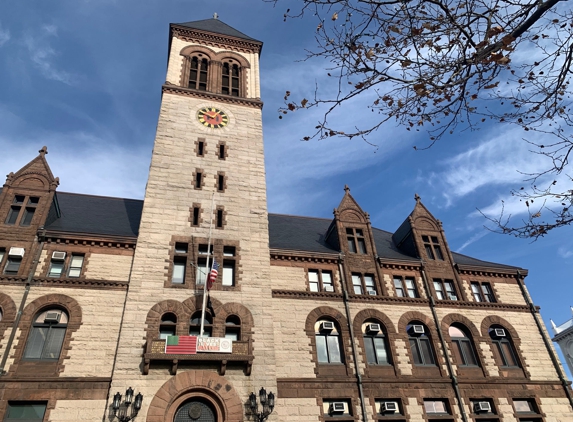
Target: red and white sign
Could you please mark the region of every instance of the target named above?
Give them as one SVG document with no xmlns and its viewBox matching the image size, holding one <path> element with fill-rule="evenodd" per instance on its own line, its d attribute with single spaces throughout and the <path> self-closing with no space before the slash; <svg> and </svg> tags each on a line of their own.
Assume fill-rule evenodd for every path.
<svg viewBox="0 0 573 422">
<path fill-rule="evenodd" d="M 232 340 L 226 338 L 208 337 L 198 337 L 197 342 L 197 352 L 225 353 L 232 353 Z"/>
</svg>

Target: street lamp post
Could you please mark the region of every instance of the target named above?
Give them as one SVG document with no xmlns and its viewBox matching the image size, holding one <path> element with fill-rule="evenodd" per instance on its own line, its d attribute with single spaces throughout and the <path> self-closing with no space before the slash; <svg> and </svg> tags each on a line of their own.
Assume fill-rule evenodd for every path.
<svg viewBox="0 0 573 422">
<path fill-rule="evenodd" d="M 126 391 L 123 406 L 121 402 L 122 397 L 120 393 L 118 392 L 114 395 L 112 405 L 113 413 L 116 418 L 121 422 L 128 422 L 135 418 L 140 410 L 142 405 L 143 395 L 139 393 L 133 398 L 134 391 L 130 386 Z"/>
<path fill-rule="evenodd" d="M 262 386 L 259 392 L 259 399 L 262 409 L 259 413 L 258 409 L 257 396 L 253 391 L 249 397 L 249 406 L 251 413 L 257 422 L 263 422 L 272 412 L 274 408 L 275 404 L 275 396 L 271 391 L 267 394 L 265 389 Z"/>
</svg>

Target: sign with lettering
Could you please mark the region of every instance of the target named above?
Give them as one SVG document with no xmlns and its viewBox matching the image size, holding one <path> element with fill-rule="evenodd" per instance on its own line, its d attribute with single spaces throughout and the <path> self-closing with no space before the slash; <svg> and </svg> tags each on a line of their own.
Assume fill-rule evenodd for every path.
<svg viewBox="0 0 573 422">
<path fill-rule="evenodd" d="M 204 352 L 221 353 L 232 353 L 232 340 L 226 338 L 208 337 L 198 337 L 197 348 L 198 353 Z"/>
</svg>

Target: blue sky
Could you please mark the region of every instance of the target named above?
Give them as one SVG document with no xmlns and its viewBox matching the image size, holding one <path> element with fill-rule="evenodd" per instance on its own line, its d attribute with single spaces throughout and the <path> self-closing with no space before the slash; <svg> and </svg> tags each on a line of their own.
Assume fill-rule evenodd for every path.
<svg viewBox="0 0 573 422">
<path fill-rule="evenodd" d="M 429 150 L 415 151 L 411 146 L 425 143 L 423 134 L 414 134 L 389 124 L 369 138 L 378 149 L 358 140 L 299 141 L 312 132 L 320 116 L 320 110 L 297 112 L 279 120 L 277 110 L 287 89 L 296 100 L 311 96 L 317 82 L 325 94 L 333 87 L 322 85 L 329 63 L 301 60 L 313 45 L 315 22 L 311 19 L 282 21 L 288 1 L 278 8 L 258 0 L 196 2 L 179 0 L 146 1 L 120 0 L 62 0 L 55 2 L 37 1 L 4 3 L 0 17 L 0 161 L 0 172 L 16 171 L 47 145 L 49 162 L 64 191 L 136 198 L 143 198 L 160 103 L 160 88 L 165 79 L 169 23 L 208 19 L 217 11 L 221 20 L 264 43 L 261 59 L 261 73 L 269 212 L 329 217 L 342 197 L 345 183 L 377 228 L 394 231 L 413 209 L 415 192 L 444 225 L 450 249 L 481 259 L 528 268 L 527 285 L 548 326 L 550 317 L 560 324 L 571 317 L 573 257 L 573 241 L 570 228 L 563 228 L 535 242 L 494 234 L 484 228 L 486 221 L 476 210 L 480 209 L 497 216 L 503 198 L 512 214 L 524 213 L 525 206 L 512 200 L 509 189 L 521 187 L 524 176 L 517 171 L 543 168 L 539 157 L 529 153 L 521 132 L 493 125 L 445 138 Z M 357 113 L 365 113 L 356 102 L 335 115 L 341 125 L 351 125 Z"/>
</svg>

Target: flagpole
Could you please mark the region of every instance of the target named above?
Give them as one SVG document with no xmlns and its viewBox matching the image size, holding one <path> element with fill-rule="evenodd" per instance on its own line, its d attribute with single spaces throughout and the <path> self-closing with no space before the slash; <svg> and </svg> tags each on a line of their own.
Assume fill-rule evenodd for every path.
<svg viewBox="0 0 573 422">
<path fill-rule="evenodd" d="M 211 212 L 210 217 L 209 238 L 208 239 L 207 255 L 206 268 L 205 268 L 203 292 L 202 309 L 201 317 L 200 336 L 202 337 L 204 333 L 204 325 L 206 305 L 207 295 L 206 295 L 208 279 L 210 272 L 209 267 L 211 251 L 211 241 L 213 222 L 214 196 L 214 191 L 212 194 Z"/>
</svg>

